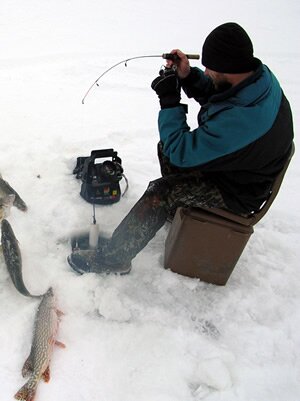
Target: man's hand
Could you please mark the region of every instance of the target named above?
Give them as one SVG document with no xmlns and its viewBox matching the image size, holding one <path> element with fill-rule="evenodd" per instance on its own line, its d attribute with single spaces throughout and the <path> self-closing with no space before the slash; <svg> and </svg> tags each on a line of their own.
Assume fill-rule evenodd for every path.
<svg viewBox="0 0 300 401">
<path fill-rule="evenodd" d="M 170 60 L 167 60 L 166 67 L 171 68 L 174 64 L 177 68 L 177 71 L 179 78 L 183 79 L 185 78 L 189 75 L 190 71 L 190 66 L 188 58 L 185 55 L 182 51 L 178 49 L 175 49 L 170 52 L 171 54 L 175 54 L 178 56 L 178 60 L 174 61 Z"/>
<path fill-rule="evenodd" d="M 177 72 L 172 68 L 167 68 L 160 71 L 160 75 L 153 81 L 151 85 L 152 89 L 156 92 L 160 100 L 160 104 L 162 109 L 167 108 L 174 107 L 178 106 L 181 98 L 180 93 L 180 86 L 178 81 Z"/>
</svg>

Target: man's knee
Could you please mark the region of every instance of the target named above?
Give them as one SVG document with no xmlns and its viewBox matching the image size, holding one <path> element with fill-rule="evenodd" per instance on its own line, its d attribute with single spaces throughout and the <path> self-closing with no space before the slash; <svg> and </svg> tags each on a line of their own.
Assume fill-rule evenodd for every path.
<svg viewBox="0 0 300 401">
<path fill-rule="evenodd" d="M 149 196 L 156 195 L 162 196 L 166 194 L 168 191 L 168 186 L 166 179 L 162 178 L 157 179 L 149 182 L 148 186 L 145 193 L 146 194 Z"/>
<path fill-rule="evenodd" d="M 156 180 L 150 181 L 149 184 L 140 201 L 145 204 L 149 206 L 154 208 L 163 206 L 167 197 L 168 190 L 166 184 L 165 184 L 163 179 L 158 179 Z"/>
</svg>

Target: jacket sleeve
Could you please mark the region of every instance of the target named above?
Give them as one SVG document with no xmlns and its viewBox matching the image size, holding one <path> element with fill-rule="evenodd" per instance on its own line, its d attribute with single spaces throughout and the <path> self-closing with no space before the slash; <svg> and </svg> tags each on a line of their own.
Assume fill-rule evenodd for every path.
<svg viewBox="0 0 300 401">
<path fill-rule="evenodd" d="M 171 164 L 183 168 L 195 167 L 208 162 L 222 155 L 223 151 L 222 147 L 223 143 L 222 139 L 218 134 L 211 131 L 207 125 L 199 126 L 196 130 L 191 130 L 187 123 L 185 111 L 184 107 L 180 106 L 170 109 L 160 110 L 158 122 L 160 135 L 160 138 L 163 144 L 163 152 L 170 160 Z"/>
<path fill-rule="evenodd" d="M 208 98 L 214 94 L 215 94 L 215 90 L 212 82 L 210 78 L 204 75 L 203 71 L 196 67 L 191 67 L 190 75 L 184 79 L 180 80 L 180 82 L 184 91 L 189 98 L 193 98 L 202 105 L 206 103 Z"/>
</svg>

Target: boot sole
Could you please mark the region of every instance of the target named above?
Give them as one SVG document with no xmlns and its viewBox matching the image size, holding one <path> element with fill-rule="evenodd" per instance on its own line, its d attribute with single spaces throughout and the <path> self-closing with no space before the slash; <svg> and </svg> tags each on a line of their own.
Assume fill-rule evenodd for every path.
<svg viewBox="0 0 300 401">
<path fill-rule="evenodd" d="M 94 273 L 104 275 L 114 274 L 117 275 L 125 275 L 130 273 L 131 269 L 131 265 L 129 266 L 127 270 L 116 272 L 109 270 L 99 273 L 91 271 L 87 271 L 79 268 L 76 264 L 74 264 L 72 260 L 71 256 L 70 254 L 67 258 L 68 263 L 73 270 L 77 273 L 81 275 L 87 273 Z"/>
</svg>

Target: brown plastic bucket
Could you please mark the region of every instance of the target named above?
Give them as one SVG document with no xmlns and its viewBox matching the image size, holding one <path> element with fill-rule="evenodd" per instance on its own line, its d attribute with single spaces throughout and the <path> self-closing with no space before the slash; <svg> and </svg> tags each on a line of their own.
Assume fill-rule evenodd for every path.
<svg viewBox="0 0 300 401">
<path fill-rule="evenodd" d="M 165 247 L 165 268 L 168 268 L 175 272 L 186 276 L 199 278 L 206 282 L 221 285 L 225 285 L 254 230 L 252 226 L 246 226 L 200 209 L 188 209 L 178 208 L 166 240 Z"/>
</svg>

